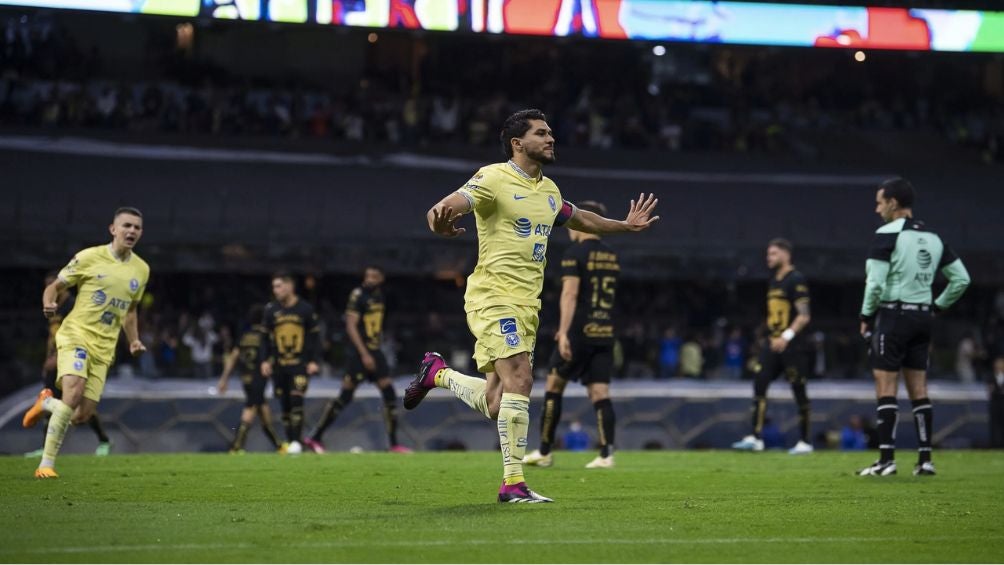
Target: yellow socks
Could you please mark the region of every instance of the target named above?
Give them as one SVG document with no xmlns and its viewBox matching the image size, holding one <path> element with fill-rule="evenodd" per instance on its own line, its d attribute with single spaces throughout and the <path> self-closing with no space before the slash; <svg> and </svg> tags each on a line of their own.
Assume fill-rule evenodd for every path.
<svg viewBox="0 0 1004 565">
<path fill-rule="evenodd" d="M 462 374 L 450 368 L 446 368 L 439 371 L 435 377 L 435 383 L 437 387 L 449 389 L 456 397 L 475 410 L 490 418 L 486 394 L 486 380 Z"/>
<path fill-rule="evenodd" d="M 527 444 L 527 436 L 529 424 L 529 397 L 513 393 L 503 393 L 500 406 L 497 423 L 503 460 L 503 480 L 506 485 L 513 485 L 524 481 L 522 464 Z"/>
<path fill-rule="evenodd" d="M 44 409 L 51 413 L 43 450 L 43 456 L 38 468 L 54 468 L 55 461 L 69 425 L 73 414 L 73 409 L 58 399 L 51 397 L 45 400 L 43 404 Z"/>
</svg>

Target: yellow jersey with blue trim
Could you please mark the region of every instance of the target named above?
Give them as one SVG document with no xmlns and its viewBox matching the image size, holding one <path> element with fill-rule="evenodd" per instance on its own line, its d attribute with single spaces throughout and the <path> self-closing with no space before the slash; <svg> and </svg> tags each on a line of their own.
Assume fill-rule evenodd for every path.
<svg viewBox="0 0 1004 565">
<path fill-rule="evenodd" d="M 134 251 L 124 260 L 117 258 L 108 244 L 88 248 L 78 252 L 58 274 L 58 279 L 68 286 L 79 288 L 74 306 L 61 325 L 56 336 L 57 346 L 83 346 L 95 360 L 109 365 L 113 360 L 123 318 L 134 303 L 142 298 L 147 284 L 150 268 Z"/>
<path fill-rule="evenodd" d="M 478 235 L 478 262 L 468 280 L 465 296 L 465 310 L 469 312 L 497 305 L 516 305 L 540 307 L 539 298 L 543 284 L 548 239 L 553 227 L 564 225 L 574 213 L 574 207 L 563 200 L 556 184 L 546 176 L 531 177 L 511 162 L 492 164 L 480 169 L 458 192 L 468 200 L 475 216 Z"/>
</svg>

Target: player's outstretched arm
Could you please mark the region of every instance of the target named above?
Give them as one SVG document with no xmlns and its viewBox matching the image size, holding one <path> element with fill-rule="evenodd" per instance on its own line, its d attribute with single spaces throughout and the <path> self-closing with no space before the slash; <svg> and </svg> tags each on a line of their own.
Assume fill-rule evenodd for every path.
<svg viewBox="0 0 1004 565">
<path fill-rule="evenodd" d="M 465 228 L 456 227 L 455 222 L 461 216 L 469 212 L 471 208 L 470 201 L 460 193 L 454 192 L 443 199 L 427 212 L 427 223 L 432 232 L 445 237 L 456 237 L 466 232 Z"/>
<path fill-rule="evenodd" d="M 642 231 L 649 228 L 654 222 L 658 221 L 661 217 L 651 215 L 659 201 L 652 193 L 647 196 L 642 192 L 637 200 L 631 200 L 628 214 L 624 220 L 613 220 L 585 210 L 576 210 L 572 217 L 566 222 L 566 227 L 587 233 L 600 234 Z"/>
</svg>

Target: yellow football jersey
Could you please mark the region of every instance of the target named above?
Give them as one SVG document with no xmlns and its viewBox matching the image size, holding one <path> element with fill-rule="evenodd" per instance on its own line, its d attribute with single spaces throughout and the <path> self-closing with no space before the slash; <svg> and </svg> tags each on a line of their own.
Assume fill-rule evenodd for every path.
<svg viewBox="0 0 1004 565">
<path fill-rule="evenodd" d="M 548 239 L 553 227 L 563 225 L 575 211 L 572 205 L 563 201 L 559 190 L 555 183 L 543 175 L 533 179 L 511 162 L 488 165 L 480 169 L 458 192 L 467 198 L 475 215 L 478 234 L 478 263 L 469 278 L 465 298 L 465 310 L 469 312 L 496 305 L 515 305 L 540 307 L 539 297 L 542 289 Z"/>
<path fill-rule="evenodd" d="M 77 298 L 73 308 L 58 330 L 56 338 L 58 347 L 83 347 L 97 361 L 110 364 L 114 358 L 115 350 L 123 318 L 133 303 L 141 299 L 149 277 L 149 266 L 134 252 L 124 261 L 116 259 L 109 244 L 83 249 L 58 273 L 59 279 L 69 286 L 78 286 Z"/>
</svg>

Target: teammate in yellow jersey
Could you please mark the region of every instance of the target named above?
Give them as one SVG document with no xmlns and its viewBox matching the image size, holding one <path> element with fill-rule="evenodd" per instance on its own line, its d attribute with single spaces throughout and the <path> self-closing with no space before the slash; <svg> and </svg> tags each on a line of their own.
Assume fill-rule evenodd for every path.
<svg viewBox="0 0 1004 565">
<path fill-rule="evenodd" d="M 532 387 L 532 364 L 548 238 L 553 227 L 563 225 L 581 232 L 600 234 L 643 231 L 660 218 L 651 215 L 658 201 L 651 194 L 632 201 L 625 220 L 613 220 L 578 208 L 563 199 L 555 183 L 541 174 L 541 166 L 555 162 L 555 140 L 541 110 L 522 110 L 508 117 L 499 136 L 508 161 L 483 167 L 461 188 L 444 198 L 426 213 L 430 231 L 446 237 L 455 237 L 465 232 L 454 224 L 461 215 L 474 212 L 478 232 L 479 260 L 468 280 L 465 302 L 468 326 L 476 339 L 474 358 L 479 371 L 487 374 L 487 380 L 464 375 L 448 367 L 439 353 L 426 353 L 416 376 L 405 392 L 404 407 L 413 410 L 433 387 L 445 388 L 474 409 L 497 422 L 503 461 L 503 481 L 498 494 L 499 503 L 536 503 L 553 501 L 530 490 L 525 483 L 522 465 L 527 443 L 529 395 Z"/>
<path fill-rule="evenodd" d="M 46 287 L 42 297 L 43 313 L 48 319 L 55 315 L 58 307 L 56 298 L 62 289 L 78 286 L 77 301 L 56 334 L 57 358 L 57 374 L 56 387 L 62 390 L 62 400 L 55 398 L 51 389 L 45 388 L 23 418 L 24 427 L 34 427 L 45 411 L 51 414 L 41 462 L 35 472 L 35 478 L 56 478 L 55 460 L 69 424 L 87 422 L 95 412 L 103 390 L 108 369 L 113 360 L 120 330 L 125 332 L 131 354 L 138 355 L 147 350 L 139 338 L 137 310 L 149 277 L 149 266 L 132 251 L 142 235 L 143 225 L 142 214 L 136 208 L 124 207 L 116 210 L 109 230 L 112 236 L 112 242 L 79 251 L 59 273 L 57 279 Z"/>
</svg>

